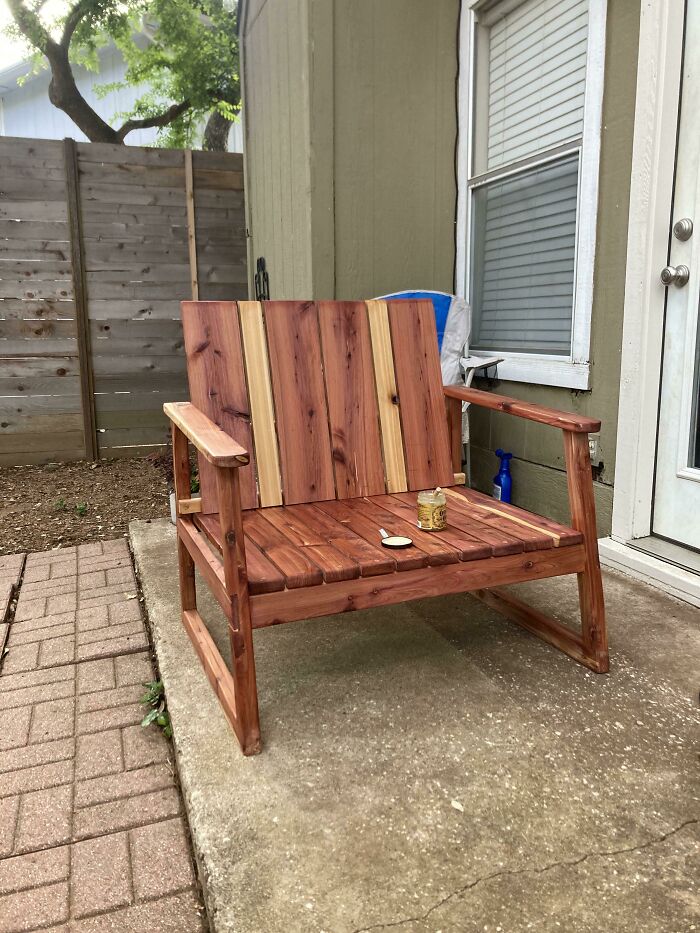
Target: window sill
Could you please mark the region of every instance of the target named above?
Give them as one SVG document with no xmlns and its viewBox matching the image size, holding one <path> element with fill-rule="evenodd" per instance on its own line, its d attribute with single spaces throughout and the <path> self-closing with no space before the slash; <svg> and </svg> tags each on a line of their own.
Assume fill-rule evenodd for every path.
<svg viewBox="0 0 700 933">
<path fill-rule="evenodd" d="M 590 363 L 578 363 L 564 358 L 522 355 L 510 355 L 502 352 L 503 361 L 497 365 L 497 374 L 499 380 L 583 390 L 590 389 Z M 492 356 L 493 352 L 478 352 L 471 350 L 472 356 Z"/>
</svg>

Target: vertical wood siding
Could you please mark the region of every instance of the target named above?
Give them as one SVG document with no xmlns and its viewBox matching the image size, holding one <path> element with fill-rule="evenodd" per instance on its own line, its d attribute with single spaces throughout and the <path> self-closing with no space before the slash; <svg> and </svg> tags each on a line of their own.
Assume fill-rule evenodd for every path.
<svg viewBox="0 0 700 933">
<path fill-rule="evenodd" d="M 270 273 L 271 296 L 278 299 L 308 297 L 313 294 L 310 199 L 312 158 L 309 127 L 309 38 L 307 24 L 307 0 L 268 0 L 250 4 L 244 26 L 244 72 L 246 107 L 246 160 L 249 167 L 249 220 L 251 240 L 250 259 L 264 256 Z"/>
</svg>

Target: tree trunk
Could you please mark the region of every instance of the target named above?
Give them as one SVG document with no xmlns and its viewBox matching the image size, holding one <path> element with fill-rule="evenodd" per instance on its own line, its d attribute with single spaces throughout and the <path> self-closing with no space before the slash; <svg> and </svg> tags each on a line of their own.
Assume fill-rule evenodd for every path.
<svg viewBox="0 0 700 933">
<path fill-rule="evenodd" d="M 227 118 L 223 116 L 215 109 L 209 116 L 205 129 L 203 141 L 203 149 L 211 151 L 228 151 L 228 136 L 231 123 Z"/>
<path fill-rule="evenodd" d="M 67 114 L 90 141 L 124 144 L 117 132 L 96 113 L 83 97 L 76 84 L 66 50 L 59 46 L 47 49 L 47 55 L 51 68 L 52 76 L 49 87 L 49 98 L 53 104 Z"/>
</svg>

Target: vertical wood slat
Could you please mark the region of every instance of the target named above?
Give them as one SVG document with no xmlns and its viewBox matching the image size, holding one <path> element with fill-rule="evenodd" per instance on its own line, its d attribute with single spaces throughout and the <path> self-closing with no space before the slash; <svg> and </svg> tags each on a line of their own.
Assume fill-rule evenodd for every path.
<svg viewBox="0 0 700 933">
<path fill-rule="evenodd" d="M 282 505 L 279 453 L 275 424 L 275 417 L 270 372 L 269 358 L 261 302 L 241 301 L 238 305 L 244 356 L 248 380 L 248 390 L 260 503 L 262 507 Z"/>
<path fill-rule="evenodd" d="M 264 313 L 268 344 L 273 396 L 278 417 L 277 422 L 283 493 L 285 504 L 292 504 L 334 499 L 336 494 L 330 444 L 327 405 L 324 385 L 317 308 L 312 302 L 273 302 L 265 302 Z"/>
<path fill-rule="evenodd" d="M 250 464 L 236 469 L 240 474 L 242 508 L 254 508 L 258 504 L 255 477 L 255 460 L 250 423 L 250 415 L 237 308 L 235 302 L 182 302 L 182 321 L 191 401 L 204 413 L 250 453 Z M 202 509 L 205 514 L 217 511 L 215 478 L 211 465 L 199 457 Z"/>
<path fill-rule="evenodd" d="M 361 302 L 318 302 L 318 310 L 334 471 L 338 498 L 342 499 L 381 494 L 386 490 L 379 431 L 379 417 L 375 388 L 371 344 L 366 306 Z"/>
<path fill-rule="evenodd" d="M 199 300 L 199 285 L 196 234 L 196 215 L 194 195 L 194 179 L 192 157 L 192 150 L 184 150 L 185 184 L 188 242 L 191 288 L 191 297 L 193 301 Z"/>
<path fill-rule="evenodd" d="M 388 313 L 399 398 L 399 409 L 405 452 L 408 489 L 415 490 L 426 489 L 437 485 L 450 486 L 455 481 L 445 413 L 434 310 L 431 300 L 412 301 L 388 301 Z"/>
<path fill-rule="evenodd" d="M 608 668 L 608 652 L 604 597 L 599 559 L 595 502 L 587 434 L 564 431 L 564 446 L 572 527 L 583 533 L 586 559 L 586 569 L 578 575 L 578 583 L 583 641 L 584 647 L 594 655 L 605 672 Z"/>
<path fill-rule="evenodd" d="M 86 272 L 85 268 L 78 160 L 76 145 L 73 139 L 65 138 L 63 147 L 66 185 L 66 193 L 75 306 L 80 376 L 81 401 L 86 459 L 96 460 L 98 456 L 94 393 L 94 379 L 90 339 Z"/>
<path fill-rule="evenodd" d="M 399 401 L 394 364 L 387 303 L 380 300 L 371 300 L 366 302 L 370 328 L 375 378 L 387 488 L 388 493 L 404 492 L 408 489 L 403 445 L 401 421 L 399 413 Z"/>
</svg>

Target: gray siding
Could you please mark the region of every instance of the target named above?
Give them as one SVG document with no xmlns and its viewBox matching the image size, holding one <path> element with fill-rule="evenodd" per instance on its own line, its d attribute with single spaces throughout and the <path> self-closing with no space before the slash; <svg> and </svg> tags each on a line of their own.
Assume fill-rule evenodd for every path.
<svg viewBox="0 0 700 933">
<path fill-rule="evenodd" d="M 458 0 L 438 0 L 428 5 L 420 0 L 336 0 L 334 29 L 335 75 L 334 165 L 335 169 L 335 259 L 336 295 L 340 298 L 362 298 L 408 288 L 433 288 L 452 291 L 454 262 L 455 176 L 457 41 L 459 6 Z"/>
<path fill-rule="evenodd" d="M 244 92 L 246 105 L 245 140 L 248 189 L 249 267 L 253 274 L 257 257 L 265 256 L 271 279 L 271 295 L 275 298 L 309 298 L 314 296 L 312 273 L 311 187 L 312 161 L 310 140 L 309 41 L 307 18 L 308 0 L 258 0 L 247 5 L 242 22 Z"/>
</svg>

